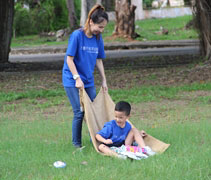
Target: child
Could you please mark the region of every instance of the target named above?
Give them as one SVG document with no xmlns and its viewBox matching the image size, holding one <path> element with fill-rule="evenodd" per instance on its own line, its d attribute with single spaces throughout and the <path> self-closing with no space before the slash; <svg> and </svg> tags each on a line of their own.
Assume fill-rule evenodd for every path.
<svg viewBox="0 0 211 180">
<path fill-rule="evenodd" d="M 111 146 L 119 147 L 123 145 L 127 146 L 131 146 L 134 141 L 136 142 L 141 149 L 143 153 L 149 156 L 153 155 L 156 153 L 151 150 L 151 148 L 145 145 L 143 138 L 146 134 L 143 130 L 140 132 L 135 128 L 131 127 L 130 123 L 126 121 L 129 120 L 131 108 L 130 104 L 124 101 L 121 101 L 116 104 L 115 109 L 115 119 L 108 122 L 104 125 L 103 129 L 99 131 L 96 135 L 96 139 L 100 142 L 103 143 L 98 146 L 100 151 L 107 155 L 119 157 L 117 153 L 110 149 Z"/>
</svg>

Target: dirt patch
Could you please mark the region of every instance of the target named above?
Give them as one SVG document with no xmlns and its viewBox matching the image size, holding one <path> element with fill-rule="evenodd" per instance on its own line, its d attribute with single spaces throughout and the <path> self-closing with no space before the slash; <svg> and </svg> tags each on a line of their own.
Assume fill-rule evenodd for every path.
<svg viewBox="0 0 211 180">
<path fill-rule="evenodd" d="M 211 97 L 211 91 L 195 91 L 193 92 L 182 92 L 184 93 L 180 94 L 180 98 L 181 96 L 184 100 L 185 99 L 189 100 L 194 99 L 198 97 L 202 97 L 209 96 Z"/>
<path fill-rule="evenodd" d="M 196 71 L 197 66 L 187 65 L 182 65 L 184 66 L 179 66 L 160 68 L 148 68 L 130 67 L 126 67 L 119 69 L 111 68 L 113 69 L 106 69 L 106 75 L 109 87 L 113 89 L 124 88 L 131 88 L 136 86 L 151 85 L 157 85 L 174 86 L 178 85 L 191 84 L 196 82 L 201 83 L 210 82 L 211 80 L 211 66 Z M 96 83 L 99 87 L 101 82 L 99 75 L 95 73 L 96 79 Z"/>
<path fill-rule="evenodd" d="M 131 119 L 134 124 L 141 125 L 136 128 L 143 129 L 154 128 L 171 125 L 173 123 L 185 123 L 186 121 L 197 122 L 201 119 L 210 119 L 210 103 L 200 104 L 200 102 L 196 102 L 192 103 L 196 97 L 211 96 L 211 91 L 195 91 L 193 92 L 185 92 L 179 95 L 178 100 L 173 100 L 163 99 L 159 102 L 148 102 L 136 104 L 132 104 L 132 108 Z M 133 67 L 111 68 L 105 68 L 105 70 L 109 89 L 125 89 L 140 86 L 158 85 L 171 86 L 177 86 L 186 84 L 211 82 L 211 67 L 207 66 L 204 67 L 196 65 L 184 65 L 179 66 L 160 68 L 147 68 Z M 54 70 L 52 71 L 39 71 L 17 72 L 0 72 L 0 86 L 1 92 L 19 92 L 32 89 L 43 90 L 62 88 L 62 70 Z M 46 119 L 60 120 L 65 116 L 72 119 L 72 110 L 66 97 L 63 97 L 64 99 L 61 104 L 42 109 L 42 112 L 37 106 L 37 104 L 45 103 L 45 99 L 38 99 L 34 102 L 27 103 L 25 100 L 19 100 L 11 102 L 13 106 L 9 106 L 3 111 L 2 116 L 15 117 L 17 115 L 20 122 L 26 118 L 30 121 L 36 119 L 38 119 L 40 114 Z M 94 73 L 96 85 L 99 88 L 101 84 L 101 79 L 98 72 Z M 32 118 L 31 113 L 38 118 Z M 11 104 L 8 101 L 6 105 Z M 2 108 L 0 104 L 0 111 Z"/>
<path fill-rule="evenodd" d="M 113 42 L 117 42 L 119 41 L 122 42 L 120 41 L 125 42 L 141 42 L 137 40 L 126 36 L 124 37 L 120 35 L 112 34 L 114 35 L 105 38 L 105 41 Z"/>
<path fill-rule="evenodd" d="M 108 85 L 109 89 L 129 88 L 146 85 L 157 85 L 174 86 L 187 84 L 191 84 L 196 82 L 201 83 L 211 82 L 211 66 L 201 66 L 191 64 L 193 65 L 187 65 L 175 66 L 159 68 L 147 68 L 132 66 L 123 66 L 118 68 L 112 67 L 113 68 L 105 67 L 105 71 Z M 14 91 L 12 92 L 22 91 L 25 89 L 54 89 L 62 87 L 62 73 L 61 68 L 60 70 L 38 71 L 16 72 L 0 72 L 0 88 L 2 92 Z M 94 75 L 95 77 L 95 83 L 97 87 L 101 87 L 101 78 L 97 70 Z"/>
<path fill-rule="evenodd" d="M 163 100 L 160 102 L 151 102 L 136 104 L 132 104 L 132 107 L 131 120 L 133 124 L 137 124 L 139 129 L 148 129 L 162 127 L 168 127 L 172 125 L 170 124 L 178 123 L 182 124 L 187 122 L 191 122 L 193 123 L 198 122 L 202 119 L 210 119 L 210 107 L 208 104 L 202 105 L 199 103 L 192 103 L 191 100 L 183 99 L 179 100 L 173 100 L 169 101 L 167 100 Z"/>
</svg>

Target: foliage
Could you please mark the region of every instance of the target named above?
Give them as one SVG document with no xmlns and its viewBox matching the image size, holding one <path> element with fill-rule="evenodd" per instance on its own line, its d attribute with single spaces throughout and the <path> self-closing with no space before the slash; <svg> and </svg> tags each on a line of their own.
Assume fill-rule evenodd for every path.
<svg viewBox="0 0 211 180">
<path fill-rule="evenodd" d="M 40 3 L 35 4 L 34 1 L 30 0 L 20 0 L 16 3 L 15 7 L 14 26 L 17 36 L 29 35 L 30 34 L 35 34 L 43 32 L 55 31 L 61 29 L 67 28 L 69 26 L 68 19 L 68 11 L 66 3 L 66 0 L 42 0 L 38 2 Z M 75 9 L 78 20 L 80 19 L 80 1 L 75 0 Z M 23 4 L 29 5 L 29 9 L 23 8 Z"/>
<path fill-rule="evenodd" d="M 53 24 L 54 16 L 54 9 L 53 4 L 49 1 L 50 2 L 47 1 L 40 6 L 36 6 L 36 8 L 30 9 L 24 8 L 22 2 L 16 3 L 15 7 L 14 24 L 14 28 L 17 36 L 21 36 L 25 35 L 38 33 L 46 31 L 47 32 L 51 30 L 54 30 Z"/>
<path fill-rule="evenodd" d="M 52 30 L 53 30 L 53 25 L 54 11 L 54 7 L 51 1 L 50 2 L 46 1 L 41 6 L 36 8 L 31 11 L 32 14 L 33 24 L 34 22 L 33 27 L 37 27 L 36 28 L 39 33 L 42 32 L 48 32 Z"/>
<path fill-rule="evenodd" d="M 53 22 L 52 23 L 53 27 L 52 30 L 57 30 L 62 29 L 68 27 L 69 23 L 68 22 L 68 12 L 66 4 L 66 0 L 52 0 L 52 4 L 54 8 L 54 18 L 52 20 Z"/>
<path fill-rule="evenodd" d="M 23 8 L 21 3 L 17 3 L 15 6 L 15 11 L 13 27 L 15 32 L 14 36 L 15 35 L 27 35 L 35 32 L 32 31 L 32 18 L 30 12 L 25 8 Z"/>
<path fill-rule="evenodd" d="M 143 7 L 146 8 L 152 7 L 152 2 L 155 0 L 143 0 Z"/>
<path fill-rule="evenodd" d="M 78 23 L 80 23 L 80 19 L 81 7 L 81 1 L 75 0 L 74 1 L 75 11 L 77 19 L 78 19 Z"/>
<path fill-rule="evenodd" d="M 191 5 L 191 0 L 184 0 L 185 5 Z"/>
</svg>

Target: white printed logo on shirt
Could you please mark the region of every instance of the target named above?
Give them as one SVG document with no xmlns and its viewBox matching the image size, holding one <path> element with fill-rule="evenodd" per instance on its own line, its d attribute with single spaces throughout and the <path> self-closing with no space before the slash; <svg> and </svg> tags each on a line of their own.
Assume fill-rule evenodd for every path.
<svg viewBox="0 0 211 180">
<path fill-rule="evenodd" d="M 82 50 L 87 52 L 88 53 L 93 53 L 97 54 L 98 52 L 98 47 L 94 47 L 82 46 L 81 48 Z"/>
</svg>

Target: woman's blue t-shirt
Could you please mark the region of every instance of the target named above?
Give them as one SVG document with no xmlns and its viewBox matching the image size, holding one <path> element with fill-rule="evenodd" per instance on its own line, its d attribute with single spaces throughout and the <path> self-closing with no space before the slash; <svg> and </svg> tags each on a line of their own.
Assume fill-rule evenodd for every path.
<svg viewBox="0 0 211 180">
<path fill-rule="evenodd" d="M 127 136 L 131 129 L 131 125 L 126 121 L 125 127 L 123 128 L 122 128 L 117 125 L 115 120 L 110 120 L 112 121 L 107 122 L 102 129 L 103 130 L 100 130 L 97 134 L 101 135 L 103 138 L 107 139 L 111 139 L 113 142 L 112 146 L 121 146 L 124 142 Z"/>
<path fill-rule="evenodd" d="M 94 86 L 94 78 L 93 74 L 97 59 L 101 59 L 105 58 L 104 45 L 103 40 L 101 35 L 100 35 L 98 40 L 94 34 L 92 38 L 88 38 L 85 34 L 83 30 L 84 29 L 78 29 L 73 32 L 70 37 L 68 44 L 68 46 L 64 60 L 63 73 L 62 77 L 63 81 L 63 86 L 66 87 L 75 87 L 75 81 L 71 72 L 67 64 L 67 56 L 73 56 L 74 58 L 74 63 L 79 74 L 84 84 L 85 88 Z"/>
</svg>

